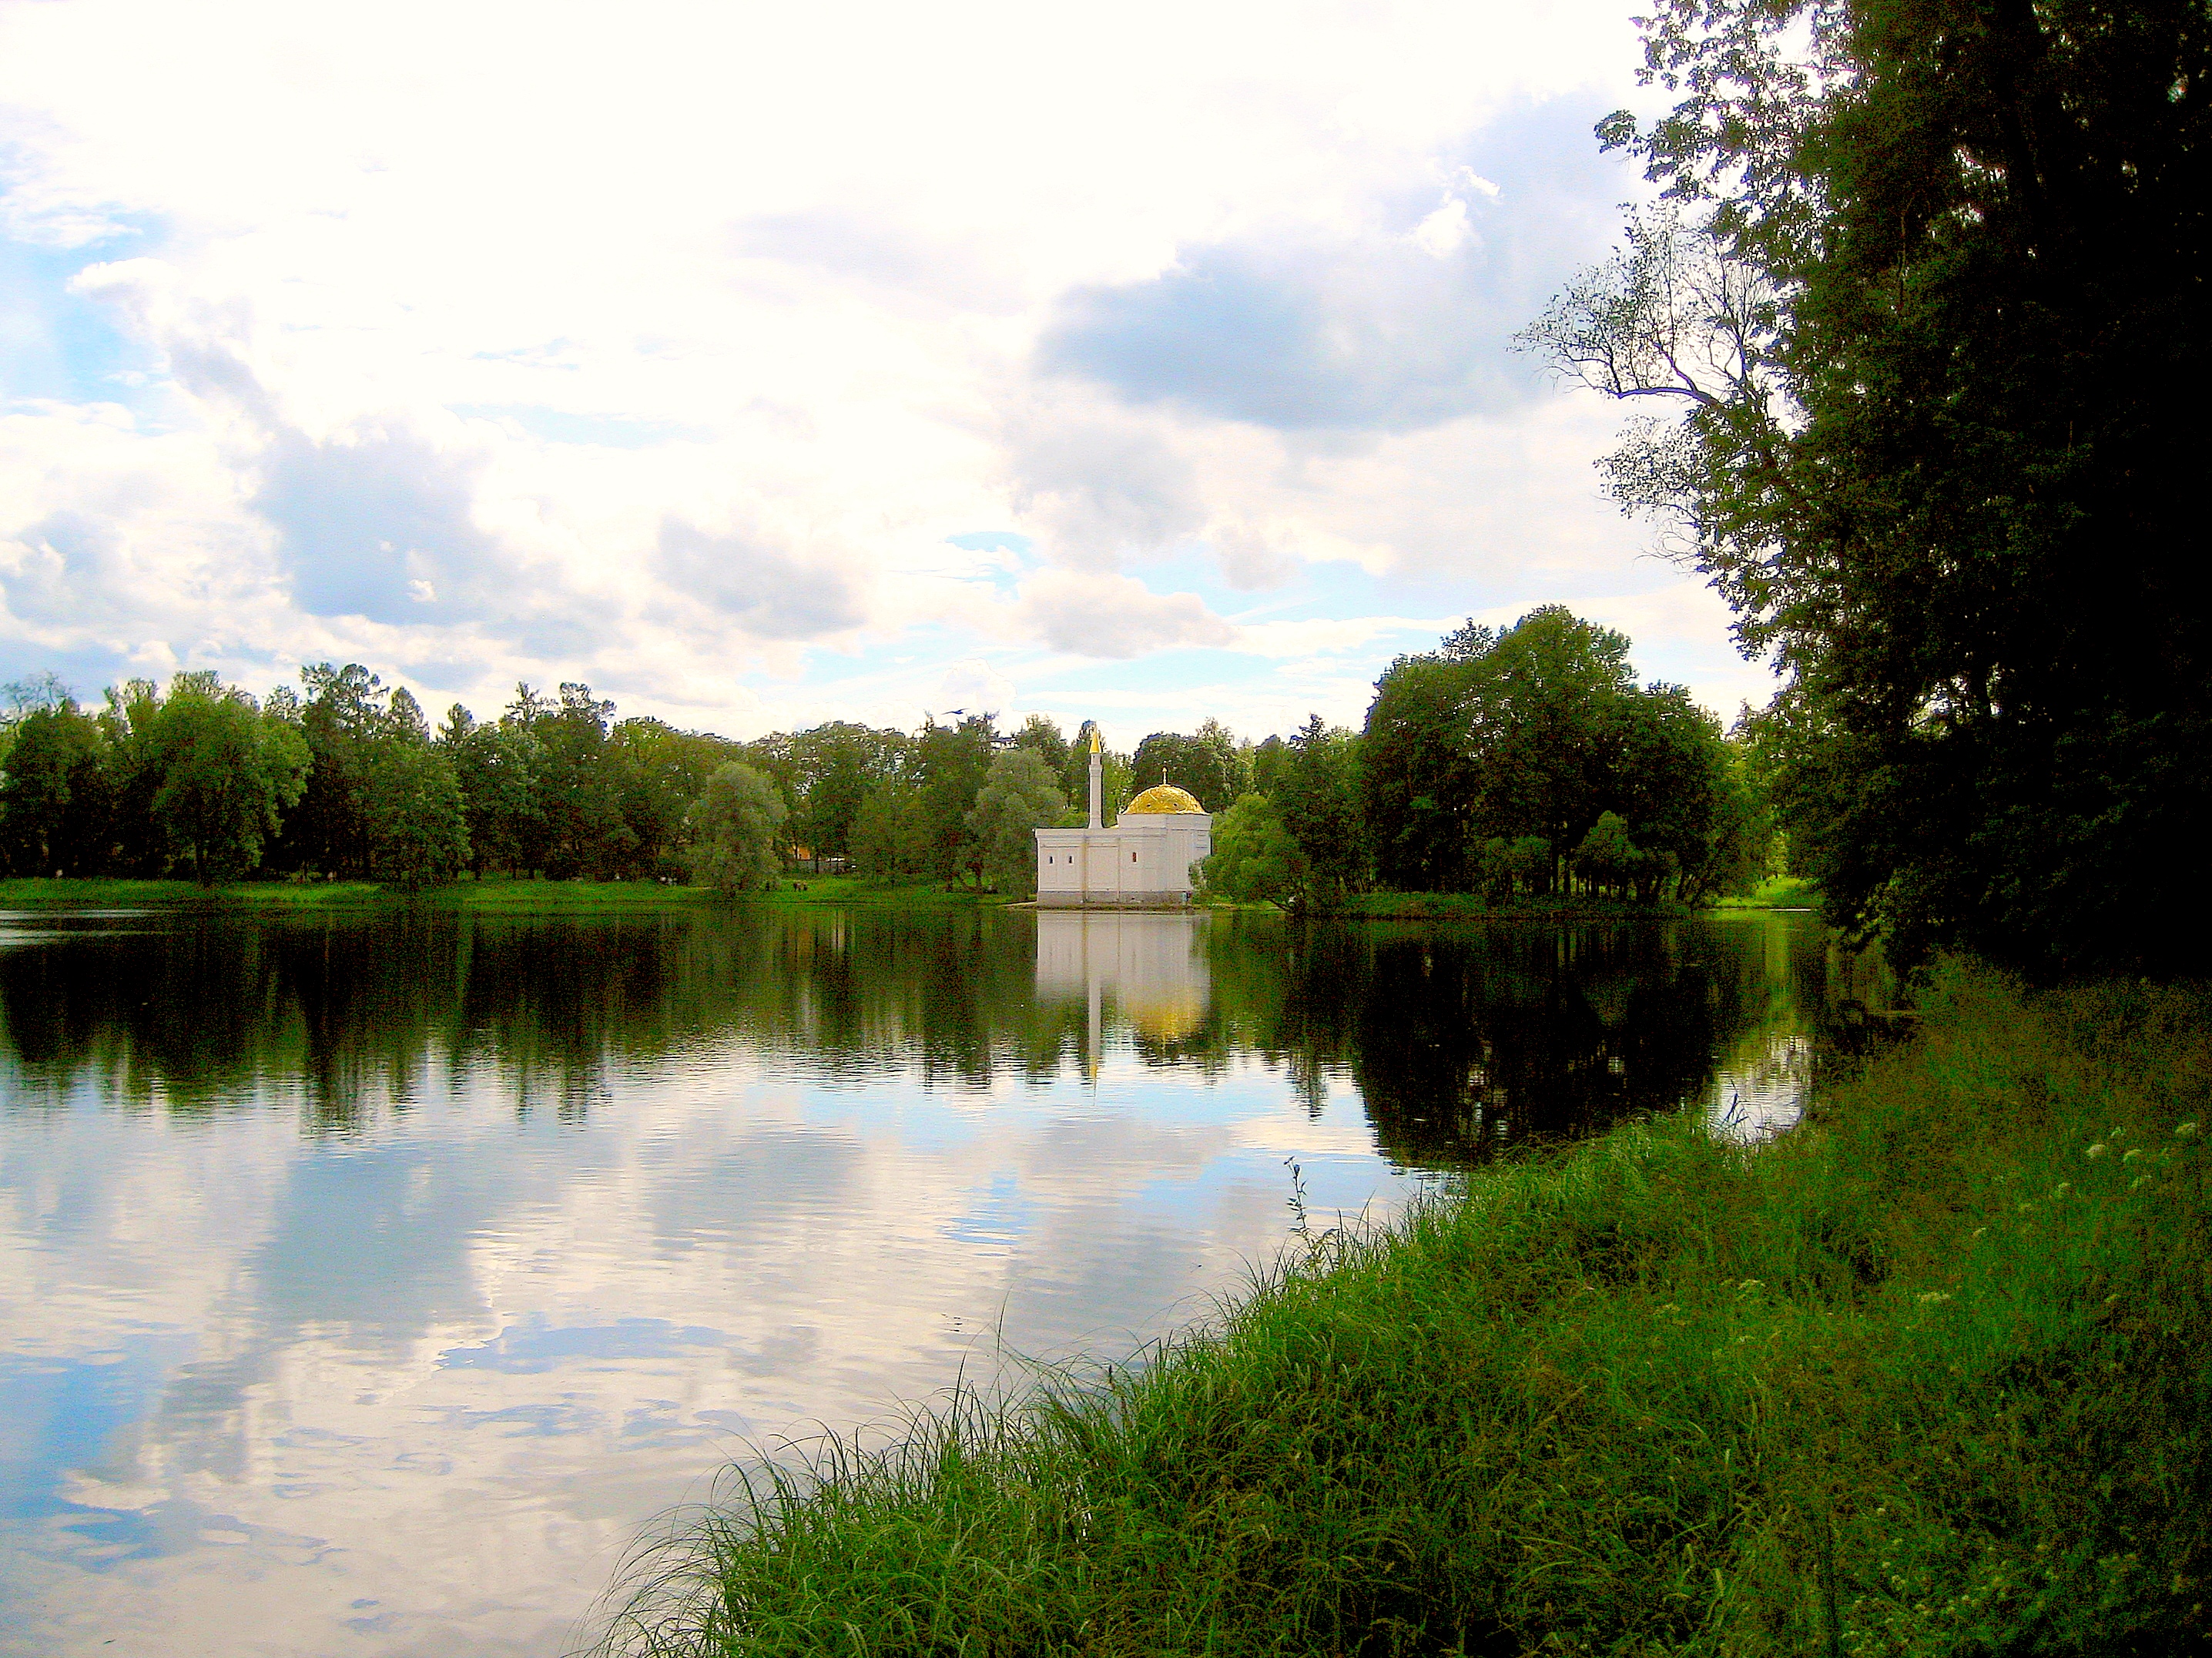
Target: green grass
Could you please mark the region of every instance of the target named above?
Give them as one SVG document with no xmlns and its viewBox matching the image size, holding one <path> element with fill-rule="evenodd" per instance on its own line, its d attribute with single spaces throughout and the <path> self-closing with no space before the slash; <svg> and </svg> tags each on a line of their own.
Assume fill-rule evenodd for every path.
<svg viewBox="0 0 2212 1658">
<path fill-rule="evenodd" d="M 419 902 L 510 913 L 643 909 L 726 902 L 708 889 L 642 881 L 615 882 L 514 880 L 497 878 L 465 881 L 410 896 L 368 882 L 308 883 L 273 879 L 202 887 L 187 881 L 82 879 L 0 879 L 0 908 L 71 906 L 106 908 L 155 905 L 240 906 L 274 909 L 314 908 L 397 902 Z M 1007 902 L 995 895 L 945 890 L 941 882 L 885 883 L 854 877 L 799 876 L 774 891 L 744 895 L 738 902 L 783 905 L 863 905 L 931 908 Z"/>
<path fill-rule="evenodd" d="M 1349 918 L 1406 920 L 1530 919 L 1543 920 L 1577 920 L 1594 919 L 1647 919 L 1689 914 L 1686 907 L 1668 901 L 1644 903 L 1591 895 L 1522 897 L 1495 903 L 1478 894 L 1384 891 L 1356 894 L 1332 913 Z"/>
<path fill-rule="evenodd" d="M 1805 878 L 1784 876 L 1770 878 L 1759 884 L 1749 894 L 1723 897 L 1717 902 L 1717 908 L 1761 909 L 1812 908 L 1817 904 L 1820 895 L 1818 885 Z"/>
<path fill-rule="evenodd" d="M 150 905 L 249 905 L 272 908 L 301 908 L 339 906 L 377 902 L 386 895 L 375 884 L 355 882 L 303 884 L 274 881 L 224 884 L 206 889 L 189 881 L 89 878 L 53 879 L 11 878 L 0 881 L 0 908 L 80 907 L 140 907 Z"/>
<path fill-rule="evenodd" d="M 2202 1121 L 2212 1080 L 2212 1001 L 2119 985 L 2031 999 L 1993 975 L 1951 967 L 1927 996 L 1920 1035 L 1833 1089 L 1814 1121 L 1756 1151 L 1716 1139 L 1686 1119 L 1634 1124 L 1575 1150 L 1484 1172 L 1386 1230 L 1317 1238 L 1206 1328 L 1101 1374 L 1054 1379 L 1014 1405 L 957 1396 L 880 1451 L 831 1441 L 806 1468 L 755 1467 L 743 1503 L 647 1563 L 661 1571 L 609 1637 L 614 1650 L 695 1654 L 2120 1654 L 2204 1650 L 2212 1351 Z"/>
</svg>

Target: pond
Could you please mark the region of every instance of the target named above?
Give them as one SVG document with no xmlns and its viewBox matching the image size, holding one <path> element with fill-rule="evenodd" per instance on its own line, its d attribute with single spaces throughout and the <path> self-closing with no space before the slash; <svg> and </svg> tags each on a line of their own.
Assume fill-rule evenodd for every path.
<svg viewBox="0 0 2212 1658">
<path fill-rule="evenodd" d="M 1285 1245 L 1294 1213 L 1388 1215 L 1424 1185 L 1527 1141 L 1583 1134 L 1641 1110 L 1701 1109 L 1747 1134 L 1786 1123 L 1861 988 L 1810 917 L 1770 915 L 1613 926 L 1308 925 L 1259 917 L 689 909 L 605 919 L 473 915 L 430 906 L 260 918 L 184 910 L 0 914 L 0 1650 L 20 1654 L 548 1655 L 586 1643 L 623 1558 L 659 1516 L 707 1497 L 722 1466 L 833 1427 L 895 1423 L 901 1402 L 1083 1353 L 1111 1357 L 1204 1315 Z"/>
</svg>

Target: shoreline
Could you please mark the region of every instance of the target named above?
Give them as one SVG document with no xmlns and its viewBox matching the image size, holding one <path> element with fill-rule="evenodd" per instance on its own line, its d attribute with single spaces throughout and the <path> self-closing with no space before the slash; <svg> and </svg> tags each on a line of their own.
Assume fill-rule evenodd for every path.
<svg viewBox="0 0 2212 1658">
<path fill-rule="evenodd" d="M 416 905 L 483 911 L 571 913 L 585 910 L 646 910 L 704 906 L 750 907 L 872 906 L 921 908 L 997 908 L 1006 902 L 994 895 L 946 890 L 938 882 L 877 884 L 848 877 L 805 877 L 777 890 L 725 897 L 708 888 L 655 883 L 491 879 L 463 881 L 410 894 L 372 882 L 313 883 L 275 880 L 235 882 L 204 888 L 189 881 L 90 878 L 0 878 L 0 909 L 144 907 L 274 911 Z"/>
<path fill-rule="evenodd" d="M 968 890 L 947 890 L 940 882 L 880 882 L 851 876 L 791 877 L 776 890 L 725 897 L 707 888 L 643 881 L 607 882 L 493 878 L 465 880 L 411 894 L 371 882 L 313 883 L 277 879 L 233 882 L 205 889 L 190 881 L 87 878 L 0 879 L 0 909 L 150 906 L 180 908 L 290 910 L 421 904 L 472 910 L 568 913 L 582 910 L 642 910 L 702 905 L 1038 909 L 1035 900 Z M 1340 908 L 1311 912 L 1318 920 L 1533 922 L 1643 921 L 1746 914 L 1798 913 L 1807 908 L 1801 884 L 1792 884 L 1785 903 L 1733 900 L 1700 908 L 1584 899 L 1523 901 L 1493 906 L 1473 894 L 1363 893 Z M 1185 908 L 1147 912 L 1134 907 L 1106 907 L 1079 913 L 1294 914 L 1273 904 L 1240 905 L 1199 901 Z"/>
<path fill-rule="evenodd" d="M 834 1441 L 805 1468 L 747 1467 L 750 1503 L 640 1564 L 658 1578 L 615 1623 L 605 1651 L 1454 1651 L 1953 1653 L 1997 1650 L 2174 1650 L 2202 1640 L 2212 1523 L 2194 1497 L 2212 1475 L 2204 1108 L 2212 1067 L 2212 994 L 2112 983 L 2032 997 L 1993 972 L 1951 963 L 1937 970 L 1912 1039 L 1887 1047 L 1831 1089 L 1800 1128 L 1754 1148 L 1718 1139 L 1685 1114 L 1626 1126 L 1575 1148 L 1484 1169 L 1387 1229 L 1312 1236 L 1206 1327 L 1008 1403 L 963 1394 L 915 1414 L 913 1436 L 881 1452 Z"/>
</svg>

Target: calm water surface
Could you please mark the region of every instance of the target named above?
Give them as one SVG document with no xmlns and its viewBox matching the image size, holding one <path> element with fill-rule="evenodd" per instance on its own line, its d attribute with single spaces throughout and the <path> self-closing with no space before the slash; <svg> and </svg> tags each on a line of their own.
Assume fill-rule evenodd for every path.
<svg viewBox="0 0 2212 1658">
<path fill-rule="evenodd" d="M 792 1436 L 893 1418 L 899 1401 L 999 1373 L 1010 1357 L 1112 1356 L 1194 1318 L 1285 1242 L 1294 1160 L 1310 1210 L 1389 1212 L 1418 1187 L 1529 1137 L 1584 1133 L 1639 1109 L 1704 1109 L 1753 1131 L 1788 1121 L 1854 989 L 1808 917 L 1592 927 L 1293 927 L 1250 918 L 797 912 L 528 920 L 422 908 L 249 920 L 177 912 L 0 914 L 0 1652 L 30 1654 L 507 1655 L 557 1653 L 581 1642 L 623 1558 L 657 1515 L 706 1497 L 724 1462 Z"/>
</svg>

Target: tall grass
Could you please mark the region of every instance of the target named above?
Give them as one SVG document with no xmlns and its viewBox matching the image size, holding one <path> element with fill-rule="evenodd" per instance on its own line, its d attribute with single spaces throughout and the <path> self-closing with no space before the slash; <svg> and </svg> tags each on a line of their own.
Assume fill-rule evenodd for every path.
<svg viewBox="0 0 2212 1658">
<path fill-rule="evenodd" d="M 610 1649 L 646 1654 L 2164 1654 L 2203 1647 L 2212 1310 L 2201 1133 L 2212 1077 L 2212 1009 L 2200 995 L 2110 985 L 2031 999 L 1997 976 L 1954 966 L 1938 976 L 1917 1037 L 1833 1089 L 1815 1121 L 1764 1149 L 1742 1148 L 1685 1121 L 1647 1121 L 1555 1157 L 1486 1171 L 1382 1231 L 1316 1238 L 1208 1329 L 1164 1345 L 1134 1363 L 1000 1406 L 962 1394 L 881 1452 L 834 1441 L 805 1467 L 756 1472 L 617 1622 Z"/>
</svg>

